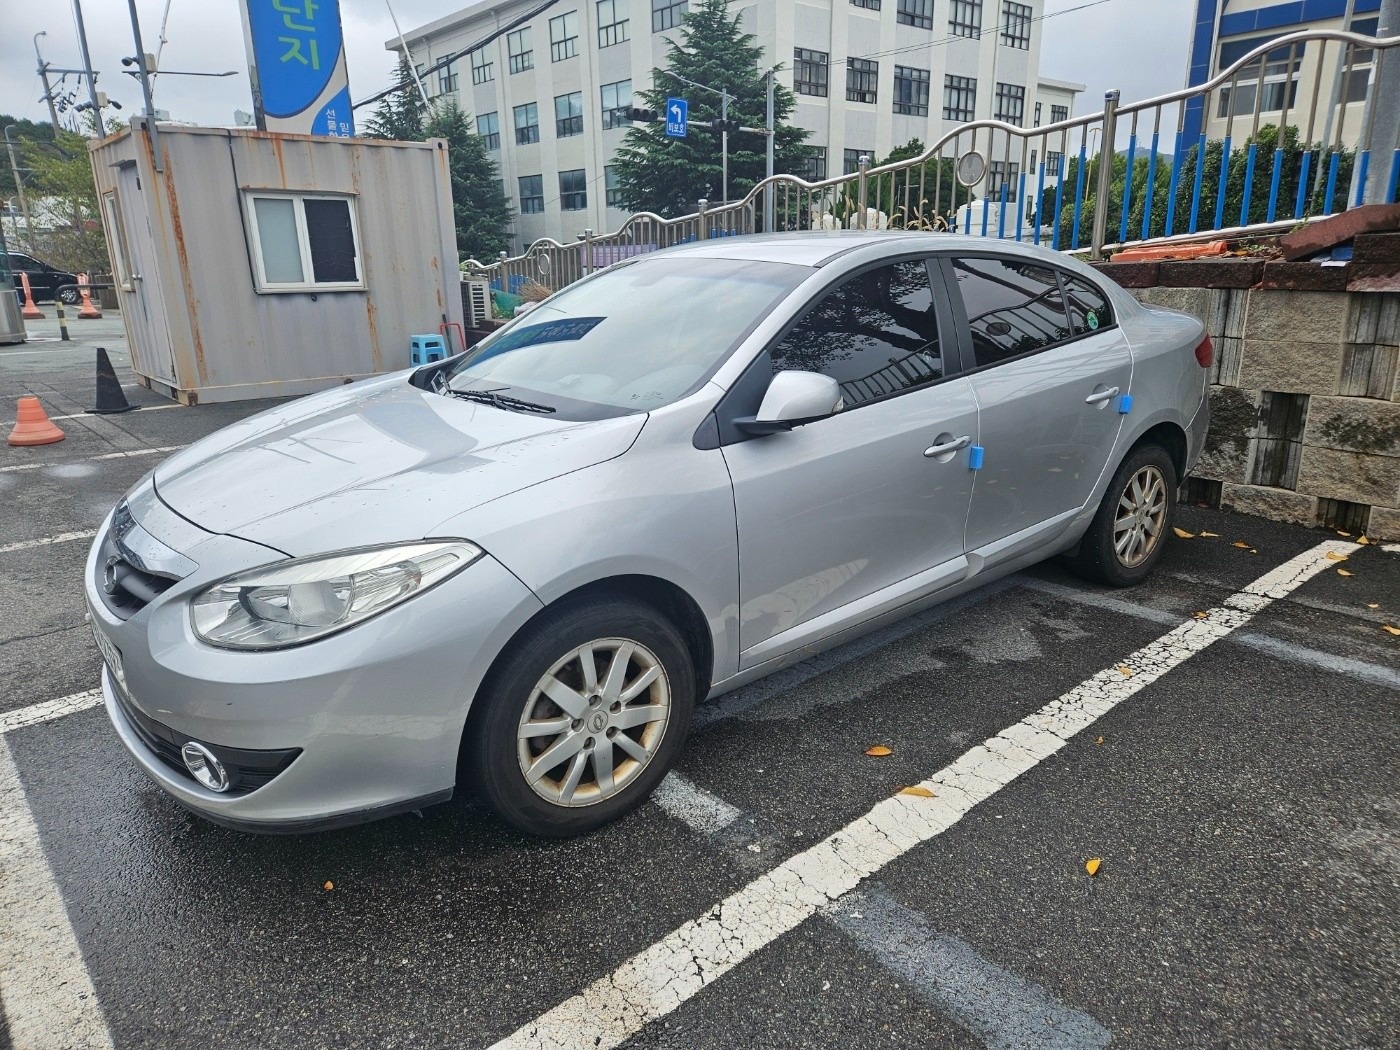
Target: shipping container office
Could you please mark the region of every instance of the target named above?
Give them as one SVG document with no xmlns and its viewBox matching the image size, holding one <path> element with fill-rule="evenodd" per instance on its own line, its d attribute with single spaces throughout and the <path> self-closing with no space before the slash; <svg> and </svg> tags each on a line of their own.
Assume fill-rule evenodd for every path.
<svg viewBox="0 0 1400 1050">
<path fill-rule="evenodd" d="M 444 322 L 462 323 L 462 310 L 446 144 L 442 140 L 414 143 L 267 133 L 249 129 L 202 128 L 160 123 L 156 132 L 164 170 L 156 171 L 149 132 L 140 116 L 132 126 L 89 147 L 134 369 L 150 387 L 189 404 L 302 394 L 407 365 L 410 334 L 438 332 Z"/>
</svg>

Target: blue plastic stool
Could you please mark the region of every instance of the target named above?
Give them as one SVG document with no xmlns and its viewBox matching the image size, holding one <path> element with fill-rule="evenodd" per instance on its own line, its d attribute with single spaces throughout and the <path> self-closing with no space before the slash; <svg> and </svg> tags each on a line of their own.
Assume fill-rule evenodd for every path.
<svg viewBox="0 0 1400 1050">
<path fill-rule="evenodd" d="M 410 336 L 410 365 L 416 366 L 442 360 L 447 356 L 446 346 L 443 336 L 438 334 L 418 334 Z"/>
</svg>

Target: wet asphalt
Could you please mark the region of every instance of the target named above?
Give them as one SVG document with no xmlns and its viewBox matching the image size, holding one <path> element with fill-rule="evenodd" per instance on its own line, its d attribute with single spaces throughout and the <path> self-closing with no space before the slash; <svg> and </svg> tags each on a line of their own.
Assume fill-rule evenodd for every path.
<svg viewBox="0 0 1400 1050">
<path fill-rule="evenodd" d="M 564 1000 L 741 886 L 1183 621 L 1333 534 L 1188 507 L 1177 524 L 1198 536 L 1170 544 L 1155 578 L 1133 591 L 1107 591 L 1045 564 L 704 706 L 678 771 L 740 814 L 720 832 L 694 828 L 654 804 L 582 840 L 542 843 L 503 828 L 469 797 L 365 827 L 294 838 L 253 837 L 212 826 L 175 805 L 131 765 L 98 707 L 4 735 L 111 1038 L 117 1047 L 450 1047 L 489 1045 Z M 1400 556 L 1371 545 L 1352 552 L 1345 577 L 1329 569 L 1139 693 L 940 835 L 880 870 L 841 914 L 812 917 L 631 1040 L 634 1047 L 1207 1046 L 1388 1046 L 1400 1029 L 1394 977 L 1400 970 L 1399 640 L 1381 629 L 1400 622 Z M 244 403 L 63 420 L 68 440 L 39 450 L 0 449 L 0 466 L 44 465 L 0 474 L 0 546 L 87 530 L 161 457 L 91 458 L 186 443 L 264 406 Z M 88 543 L 76 540 L 0 553 L 0 714 L 95 687 L 100 660 L 83 621 L 80 574 Z M 81 412 L 92 399 L 92 345 L 107 334 L 80 330 L 80 344 L 0 347 L 0 406 L 33 391 L 55 415 Z M 1014 1020 L 1068 1017 L 1060 1034 Z M 169 402 L 131 385 L 127 396 L 151 409 Z M 72 1045 L 59 1031 L 42 1048 Z"/>
</svg>

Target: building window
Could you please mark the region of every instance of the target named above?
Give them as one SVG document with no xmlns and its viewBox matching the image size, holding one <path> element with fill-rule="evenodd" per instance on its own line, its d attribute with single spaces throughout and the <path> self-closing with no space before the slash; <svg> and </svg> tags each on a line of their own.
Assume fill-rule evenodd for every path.
<svg viewBox="0 0 1400 1050">
<path fill-rule="evenodd" d="M 1007 1 L 1004 5 L 1000 39 L 1002 44 L 1019 49 L 1028 50 L 1030 46 L 1031 25 L 1033 17 L 1033 10 L 1031 6 Z"/>
<path fill-rule="evenodd" d="M 852 6 L 864 9 L 878 11 L 881 9 L 881 0 L 851 0 Z"/>
<path fill-rule="evenodd" d="M 977 78 L 947 75 L 945 79 L 945 87 L 943 113 L 943 119 L 961 122 L 968 122 L 974 120 Z"/>
<path fill-rule="evenodd" d="M 1375 57 L 1375 49 L 1365 48 L 1356 48 L 1353 52 L 1351 73 L 1344 88 L 1343 98 L 1348 103 L 1365 101 L 1370 86 Z M 1352 20 L 1349 31 L 1362 35 L 1374 37 L 1378 35 L 1379 16 Z M 1345 65 L 1345 52 L 1341 60 Z M 1265 56 L 1271 60 L 1275 55 Z"/>
<path fill-rule="evenodd" d="M 843 174 L 848 175 L 859 171 L 859 161 L 862 156 L 873 157 L 873 151 L 866 149 L 845 149 L 843 156 Z"/>
<path fill-rule="evenodd" d="M 471 53 L 470 57 L 472 73 L 472 81 L 475 86 L 492 81 L 494 77 L 494 64 L 490 59 L 487 51 L 483 48 Z"/>
<path fill-rule="evenodd" d="M 587 183 L 585 169 L 575 169 L 559 172 L 560 211 L 578 211 L 585 210 L 587 206 Z"/>
<path fill-rule="evenodd" d="M 457 92 L 458 88 L 459 78 L 453 64 L 449 64 L 438 71 L 438 82 L 439 94 L 448 94 Z"/>
<path fill-rule="evenodd" d="M 543 182 L 542 175 L 519 176 L 519 211 L 523 214 L 544 213 Z"/>
<path fill-rule="evenodd" d="M 826 147 L 809 147 L 809 154 L 799 174 L 808 181 L 820 181 L 827 178 L 828 164 L 828 152 Z"/>
<path fill-rule="evenodd" d="M 998 82 L 996 87 L 995 118 L 1019 127 L 1024 124 L 1025 87 L 1020 85 L 1011 85 Z"/>
<path fill-rule="evenodd" d="M 1066 105 L 1052 105 L 1050 109 L 1051 115 L 1051 122 L 1056 123 L 1069 120 L 1069 107 Z"/>
<path fill-rule="evenodd" d="M 1037 128 L 1041 126 L 1042 120 L 1042 110 L 1043 104 L 1039 101 L 1035 103 L 1034 110 L 1034 121 L 1033 126 Z"/>
<path fill-rule="evenodd" d="M 930 89 L 930 71 L 896 65 L 894 85 L 894 113 L 899 114 L 922 116 L 928 116 Z"/>
<path fill-rule="evenodd" d="M 1063 153 L 1058 151 L 1047 151 L 1045 157 L 1045 169 L 1047 175 L 1058 177 L 1061 173 L 1062 167 Z"/>
<path fill-rule="evenodd" d="M 987 189 L 987 196 L 994 202 L 1000 202 L 1003 186 L 1007 193 L 1006 199 L 1008 203 L 1015 203 L 1017 199 L 1019 164 L 999 161 L 990 162 Z"/>
<path fill-rule="evenodd" d="M 597 0 L 598 47 L 605 48 L 630 40 L 628 9 L 628 0 Z"/>
<path fill-rule="evenodd" d="M 557 62 L 578 56 L 578 46 L 577 11 L 573 11 L 550 19 L 549 23 L 551 46 L 551 61 Z"/>
<path fill-rule="evenodd" d="M 508 63 L 510 73 L 514 74 L 529 70 L 534 67 L 533 53 L 529 26 L 507 34 Z"/>
<path fill-rule="evenodd" d="M 798 94 L 822 97 L 828 97 L 828 53 L 801 48 L 794 48 L 794 91 Z"/>
<path fill-rule="evenodd" d="M 364 288 L 358 262 L 359 244 L 354 199 L 346 196 L 248 193 L 257 292 Z"/>
<path fill-rule="evenodd" d="M 556 137 L 561 138 L 576 136 L 583 134 L 583 103 L 581 91 L 554 97 L 556 120 Z"/>
<path fill-rule="evenodd" d="M 477 133 L 483 138 L 486 150 L 498 150 L 500 147 L 499 114 L 495 111 L 479 115 L 477 122 Z"/>
<path fill-rule="evenodd" d="M 1234 91 L 1227 85 L 1220 89 L 1217 116 L 1249 114 L 1254 111 L 1260 80 L 1264 81 L 1259 106 L 1260 112 L 1277 112 L 1287 105 L 1291 107 L 1296 103 L 1297 77 L 1301 63 L 1302 48 L 1296 48 L 1291 59 L 1287 47 L 1272 51 L 1242 67 L 1236 74 Z M 1257 36 L 1223 43 L 1219 50 L 1220 69 L 1232 64 L 1250 51 L 1268 41 L 1269 37 Z M 1361 79 L 1359 97 L 1348 97 L 1346 101 L 1358 101 L 1364 98 L 1368 79 L 1368 70 L 1353 66 L 1350 88 L 1356 88 L 1358 73 Z M 1355 62 L 1360 63 L 1365 52 L 1357 50 Z"/>
<path fill-rule="evenodd" d="M 604 130 L 630 127 L 630 112 L 632 97 L 632 88 L 630 79 L 601 85 L 602 126 Z"/>
<path fill-rule="evenodd" d="M 654 33 L 661 32 L 680 26 L 683 16 L 687 13 L 688 7 L 686 0 L 651 0 L 652 6 L 652 29 Z"/>
<path fill-rule="evenodd" d="M 849 58 L 847 66 L 846 100 L 873 104 L 877 103 L 878 65 L 877 61 L 855 58 Z"/>
<path fill-rule="evenodd" d="M 897 22 L 919 28 L 931 29 L 933 25 L 933 12 L 934 4 L 933 0 L 897 0 L 897 11 L 896 18 Z"/>
<path fill-rule="evenodd" d="M 513 108 L 515 131 L 515 140 L 518 145 L 537 143 L 540 139 L 537 104 L 533 102 Z"/>
<path fill-rule="evenodd" d="M 604 167 L 606 203 L 608 207 L 621 209 L 625 208 L 625 204 L 620 179 L 614 166 L 610 165 Z"/>
<path fill-rule="evenodd" d="M 982 20 L 982 0 L 952 0 L 951 4 L 949 25 L 950 33 L 955 36 L 980 39 Z"/>
</svg>

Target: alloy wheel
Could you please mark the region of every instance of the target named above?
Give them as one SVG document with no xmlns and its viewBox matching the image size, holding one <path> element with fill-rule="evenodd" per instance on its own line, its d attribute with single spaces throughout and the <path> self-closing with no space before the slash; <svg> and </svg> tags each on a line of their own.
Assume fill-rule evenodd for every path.
<svg viewBox="0 0 1400 1050">
<path fill-rule="evenodd" d="M 528 785 L 537 795 L 554 804 L 569 807 L 588 806 L 618 794 L 633 782 L 655 755 L 665 734 L 671 711 L 670 683 L 660 659 L 646 646 L 625 638 L 604 638 L 578 646 L 557 661 L 537 683 L 522 712 L 517 731 L 518 763 Z"/>
<path fill-rule="evenodd" d="M 1162 472 L 1157 466 L 1149 464 L 1142 467 L 1133 474 L 1119 498 L 1114 521 L 1113 538 L 1115 554 L 1119 562 L 1126 568 L 1133 568 L 1143 563 L 1150 555 L 1160 541 L 1168 510 L 1168 496 L 1166 482 Z"/>
</svg>

